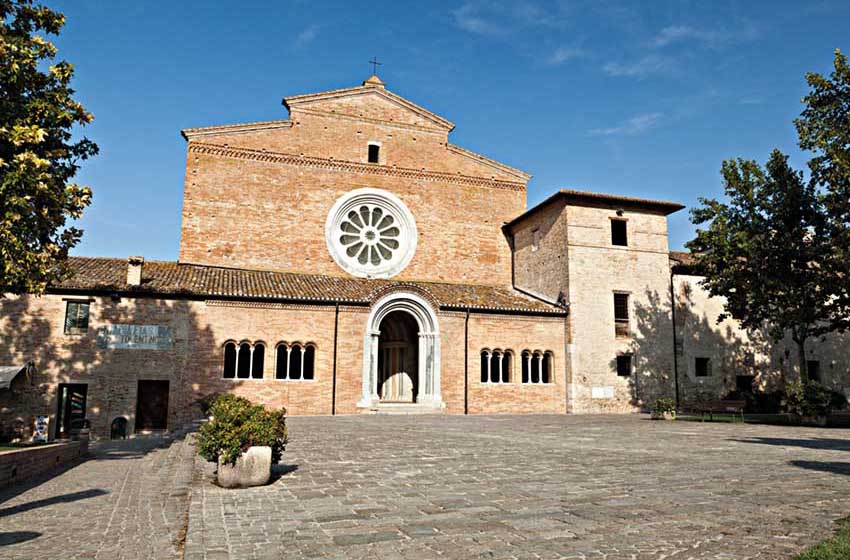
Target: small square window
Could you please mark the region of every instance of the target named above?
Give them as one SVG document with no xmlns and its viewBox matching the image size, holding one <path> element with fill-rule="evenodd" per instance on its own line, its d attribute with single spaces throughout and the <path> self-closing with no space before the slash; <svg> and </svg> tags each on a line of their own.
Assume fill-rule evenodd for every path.
<svg viewBox="0 0 850 560">
<path fill-rule="evenodd" d="M 539 228 L 532 229 L 532 251 L 536 251 L 539 249 L 540 237 L 540 232 Z"/>
<path fill-rule="evenodd" d="M 380 146 L 376 144 L 368 144 L 368 163 L 379 163 Z"/>
<path fill-rule="evenodd" d="M 611 244 L 617 246 L 628 246 L 627 221 L 618 219 L 611 219 Z"/>
<path fill-rule="evenodd" d="M 711 363 L 710 358 L 702 357 L 696 357 L 695 360 L 695 373 L 696 377 L 707 377 L 711 375 Z"/>
<path fill-rule="evenodd" d="M 64 327 L 65 334 L 78 334 L 86 332 L 88 328 L 89 318 L 89 310 L 90 306 L 89 302 L 73 301 L 68 301 L 66 305 L 66 313 Z"/>
<path fill-rule="evenodd" d="M 809 380 L 820 383 L 821 381 L 820 362 L 816 360 L 807 360 L 807 368 L 808 376 Z"/>
<path fill-rule="evenodd" d="M 616 359 L 617 375 L 621 377 L 627 377 L 631 375 L 632 371 L 632 355 L 618 355 Z"/>
</svg>

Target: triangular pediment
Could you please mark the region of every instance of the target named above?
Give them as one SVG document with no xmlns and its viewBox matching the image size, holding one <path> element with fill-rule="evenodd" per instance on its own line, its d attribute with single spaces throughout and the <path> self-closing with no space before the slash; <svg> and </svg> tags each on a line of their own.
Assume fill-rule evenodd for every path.
<svg viewBox="0 0 850 560">
<path fill-rule="evenodd" d="M 356 118 L 396 123 L 404 125 L 451 131 L 454 127 L 453 123 L 385 89 L 381 86 L 371 85 L 366 81 L 364 86 L 284 98 L 283 103 L 290 111 L 305 110 Z"/>
</svg>

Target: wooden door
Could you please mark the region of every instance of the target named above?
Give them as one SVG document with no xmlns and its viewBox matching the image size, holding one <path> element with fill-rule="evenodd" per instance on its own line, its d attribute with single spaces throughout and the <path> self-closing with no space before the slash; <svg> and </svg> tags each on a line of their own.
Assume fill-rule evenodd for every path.
<svg viewBox="0 0 850 560">
<path fill-rule="evenodd" d="M 405 342 L 389 342 L 381 344 L 381 358 L 379 362 L 380 397 L 382 402 L 401 402 L 410 403 L 414 402 L 414 381 L 415 377 L 414 366 L 414 354 L 412 346 Z"/>
<path fill-rule="evenodd" d="M 135 426 L 137 430 L 157 430 L 166 429 L 167 425 L 169 386 L 169 380 L 140 380 L 138 383 L 137 408 Z"/>
</svg>

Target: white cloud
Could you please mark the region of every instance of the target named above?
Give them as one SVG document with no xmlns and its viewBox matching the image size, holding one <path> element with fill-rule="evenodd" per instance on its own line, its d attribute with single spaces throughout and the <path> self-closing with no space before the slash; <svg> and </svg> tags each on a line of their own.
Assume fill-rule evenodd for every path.
<svg viewBox="0 0 850 560">
<path fill-rule="evenodd" d="M 549 63 L 555 65 L 559 65 L 569 60 L 582 56 L 585 53 L 580 49 L 574 48 L 560 47 L 554 51 L 549 59 Z"/>
<path fill-rule="evenodd" d="M 455 25 L 461 29 L 472 33 L 484 35 L 496 35 L 501 34 L 505 31 L 500 25 L 482 15 L 478 7 L 471 4 L 465 4 L 460 8 L 452 12 L 455 21 Z"/>
<path fill-rule="evenodd" d="M 603 70 L 608 74 L 612 76 L 643 77 L 652 74 L 659 74 L 668 73 L 675 69 L 675 62 L 671 58 L 654 55 L 647 55 L 635 61 L 625 63 L 617 62 L 611 62 L 607 63 L 603 66 Z"/>
<path fill-rule="evenodd" d="M 661 48 L 679 42 L 697 42 L 715 48 L 734 43 L 757 39 L 760 34 L 758 28 L 750 22 L 744 22 L 733 30 L 727 29 L 703 29 L 685 25 L 673 25 L 663 28 L 649 43 L 650 47 Z"/>
<path fill-rule="evenodd" d="M 615 127 L 594 129 L 590 131 L 591 134 L 599 136 L 629 136 L 643 133 L 657 126 L 663 117 L 662 113 L 648 113 L 630 118 L 621 125 Z"/>
<path fill-rule="evenodd" d="M 313 41 L 317 37 L 319 30 L 319 26 L 314 24 L 307 27 L 300 32 L 297 36 L 295 42 L 296 47 L 303 47 L 307 45 Z"/>
</svg>

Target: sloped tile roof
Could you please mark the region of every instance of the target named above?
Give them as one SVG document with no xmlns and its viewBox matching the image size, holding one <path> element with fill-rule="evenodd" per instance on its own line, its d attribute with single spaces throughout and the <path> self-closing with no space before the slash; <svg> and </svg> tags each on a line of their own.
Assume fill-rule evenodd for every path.
<svg viewBox="0 0 850 560">
<path fill-rule="evenodd" d="M 376 299 L 376 294 L 381 294 L 395 287 L 412 286 L 428 293 L 440 307 L 482 310 L 563 314 L 563 309 L 525 295 L 508 287 L 428 282 L 382 280 L 225 268 L 164 261 L 148 261 L 144 263 L 141 286 L 127 286 L 127 260 L 115 258 L 69 257 L 69 262 L 75 273 L 71 277 L 50 287 L 51 291 L 109 291 L 123 294 L 134 293 L 207 298 L 333 302 L 369 305 Z"/>
</svg>

